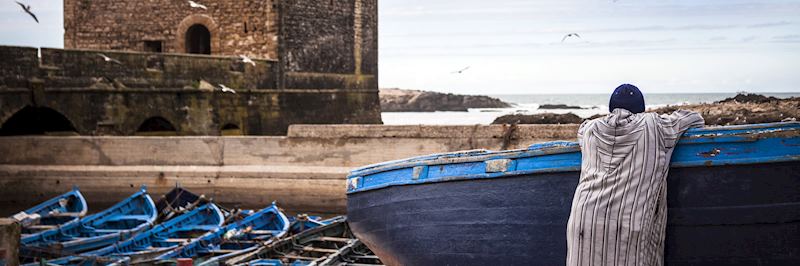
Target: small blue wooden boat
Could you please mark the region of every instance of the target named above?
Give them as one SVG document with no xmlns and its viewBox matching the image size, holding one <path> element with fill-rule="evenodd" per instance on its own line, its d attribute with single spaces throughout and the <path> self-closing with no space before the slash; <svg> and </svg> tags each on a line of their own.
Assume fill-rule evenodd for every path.
<svg viewBox="0 0 800 266">
<path fill-rule="evenodd" d="M 381 261 L 357 239 L 353 235 L 349 228 L 345 217 L 338 217 L 331 220 L 329 224 L 310 229 L 296 235 L 276 241 L 247 254 L 225 261 L 225 265 L 346 265 L 380 265 Z"/>
<path fill-rule="evenodd" d="M 128 263 L 135 263 L 148 260 L 191 241 L 213 230 L 219 229 L 225 220 L 223 214 L 216 204 L 210 203 L 196 208 L 189 212 L 157 225 L 147 231 L 140 233 L 129 239 L 101 249 L 62 259 L 47 261 L 51 265 L 98 265 L 122 260 Z"/>
<path fill-rule="evenodd" d="M 60 256 L 80 253 L 104 247 L 128 238 L 135 234 L 150 228 L 156 220 L 158 214 L 154 203 L 143 186 L 142 189 L 128 198 L 103 211 L 63 225 L 57 228 L 25 236 L 21 241 L 24 256 L 37 256 L 29 252 L 45 251 Z"/>
<path fill-rule="evenodd" d="M 566 226 L 574 193 L 579 177 L 581 159 L 580 148 L 575 142 L 555 142 L 535 145 L 528 149 L 493 152 L 481 150 L 425 156 L 374 165 L 355 170 L 348 176 L 348 217 L 353 232 L 388 265 L 564 265 L 566 257 Z M 666 236 L 665 258 L 667 265 L 800 265 L 800 123 L 774 123 L 753 125 L 693 129 L 684 134 L 674 152 L 668 179 L 668 221 Z"/>
<path fill-rule="evenodd" d="M 71 191 L 50 199 L 35 206 L 12 216 L 11 218 L 19 222 L 23 229 L 22 234 L 25 235 L 56 228 L 63 224 L 74 221 L 86 215 L 88 209 L 86 201 L 76 186 Z"/>
<path fill-rule="evenodd" d="M 194 208 L 201 205 L 211 203 L 211 200 L 205 197 L 205 195 L 199 195 L 192 192 L 179 186 L 177 186 L 160 198 L 156 203 L 156 207 L 159 213 L 157 223 L 168 220 L 178 215 L 189 212 Z M 226 222 L 237 219 L 241 219 L 254 213 L 254 210 L 228 209 L 218 205 L 217 206 L 226 218 Z"/>
<path fill-rule="evenodd" d="M 159 223 L 170 219 L 174 217 L 188 212 L 197 207 L 211 202 L 210 200 L 206 199 L 204 195 L 197 195 L 179 186 L 177 186 L 160 198 L 155 204 L 159 214 L 157 221 Z"/>
<path fill-rule="evenodd" d="M 263 243 L 268 242 L 286 235 L 289 229 L 289 220 L 277 207 L 274 203 L 269 207 L 261 210 L 241 220 L 232 222 L 221 228 L 208 233 L 201 237 L 192 241 L 185 245 L 175 249 L 156 258 L 157 261 L 164 261 L 179 258 L 193 258 L 201 260 L 219 260 L 232 255 L 250 251 L 262 246 Z"/>
<path fill-rule="evenodd" d="M 253 266 L 306 266 L 310 265 L 321 266 L 342 266 L 346 265 L 357 266 L 365 266 L 372 265 L 376 266 L 383 265 L 379 258 L 372 253 L 363 243 L 357 239 L 352 239 L 342 247 L 336 247 L 336 249 L 330 249 L 330 253 L 321 258 L 306 257 L 293 260 L 285 258 L 258 259 L 243 263 L 240 265 Z"/>
</svg>

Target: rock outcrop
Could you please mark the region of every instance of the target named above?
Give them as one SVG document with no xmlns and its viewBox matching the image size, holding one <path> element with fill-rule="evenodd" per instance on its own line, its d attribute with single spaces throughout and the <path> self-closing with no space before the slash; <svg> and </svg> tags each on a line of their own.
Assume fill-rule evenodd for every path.
<svg viewBox="0 0 800 266">
<path fill-rule="evenodd" d="M 486 96 L 460 95 L 448 93 L 443 93 L 413 90 L 391 89 L 380 89 L 380 103 L 383 112 L 423 112 L 446 111 L 466 111 L 470 108 L 507 108 L 512 105 L 498 99 Z"/>
<path fill-rule="evenodd" d="M 562 104 L 543 104 L 538 107 L 538 109 L 585 109 L 579 106 L 573 106 Z"/>
<path fill-rule="evenodd" d="M 582 123 L 584 119 L 572 113 L 563 114 L 545 113 L 540 113 L 538 114 L 525 115 L 521 114 L 514 114 L 506 115 L 496 118 L 492 124 L 578 124 Z"/>
<path fill-rule="evenodd" d="M 797 121 L 800 117 L 800 97 L 796 97 L 785 99 L 781 99 L 754 94 L 740 94 L 735 97 L 729 98 L 715 103 L 669 106 L 651 110 L 648 111 L 665 114 L 680 109 L 690 110 L 701 113 L 705 120 L 707 125 L 736 125 L 790 121 Z"/>
<path fill-rule="evenodd" d="M 647 110 L 661 114 L 668 114 L 680 109 L 690 110 L 701 113 L 705 120 L 707 125 L 736 125 L 792 121 L 800 120 L 800 97 L 781 99 L 755 94 L 739 94 L 737 96 L 713 103 L 682 105 L 670 106 Z M 571 113 L 563 114 L 542 113 L 526 115 L 516 114 L 498 117 L 492 124 L 578 124 L 585 120 Z M 587 119 L 593 119 L 605 116 L 600 113 Z"/>
</svg>

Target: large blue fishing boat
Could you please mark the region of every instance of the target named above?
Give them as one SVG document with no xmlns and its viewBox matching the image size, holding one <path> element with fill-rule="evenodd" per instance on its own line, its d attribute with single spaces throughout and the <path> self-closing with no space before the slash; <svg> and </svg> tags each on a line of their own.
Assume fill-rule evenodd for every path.
<svg viewBox="0 0 800 266">
<path fill-rule="evenodd" d="M 70 191 L 48 200 L 26 210 L 18 213 L 11 217 L 22 225 L 23 229 L 23 235 L 31 234 L 56 228 L 61 225 L 74 221 L 86 215 L 88 209 L 86 201 L 76 186 Z"/>
<path fill-rule="evenodd" d="M 21 239 L 22 255 L 37 257 L 40 252 L 55 253 L 49 255 L 60 255 L 75 254 L 100 248 L 128 238 L 136 233 L 146 230 L 152 226 L 156 220 L 158 213 L 154 203 L 144 187 L 142 189 L 128 198 L 103 211 L 63 225 L 57 228 L 52 229 L 25 236 Z"/>
<path fill-rule="evenodd" d="M 534 145 L 528 149 L 493 152 L 482 150 L 432 155 L 374 165 L 355 170 L 348 177 L 348 216 L 352 231 L 389 265 L 564 265 L 566 257 L 566 226 L 573 196 L 579 177 L 581 156 L 579 145 L 571 142 L 553 142 Z M 668 222 L 666 235 L 665 260 L 668 265 L 800 265 L 800 122 L 692 129 L 683 136 L 674 152 L 668 180 Z"/>
</svg>

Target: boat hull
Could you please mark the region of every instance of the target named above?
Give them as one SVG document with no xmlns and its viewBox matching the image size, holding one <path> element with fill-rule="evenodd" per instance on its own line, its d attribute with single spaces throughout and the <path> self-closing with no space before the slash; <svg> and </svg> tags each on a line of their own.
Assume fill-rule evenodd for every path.
<svg viewBox="0 0 800 266">
<path fill-rule="evenodd" d="M 495 178 L 393 186 L 350 194 L 348 200 L 348 215 L 352 231 L 388 265 L 564 265 L 566 258 L 566 226 L 579 172 L 578 171 L 533 174 Z M 667 265 L 800 265 L 800 161 L 778 163 L 672 168 L 668 180 L 668 219 L 665 257 Z"/>
</svg>

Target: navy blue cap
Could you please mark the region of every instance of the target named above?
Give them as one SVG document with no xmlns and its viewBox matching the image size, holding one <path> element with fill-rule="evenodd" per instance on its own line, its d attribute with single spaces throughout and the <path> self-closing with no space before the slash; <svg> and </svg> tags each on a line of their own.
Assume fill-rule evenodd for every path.
<svg viewBox="0 0 800 266">
<path fill-rule="evenodd" d="M 610 99 L 609 106 L 609 110 L 610 112 L 618 108 L 626 109 L 632 113 L 641 113 L 645 111 L 645 104 L 643 95 L 639 89 L 636 86 L 628 84 L 623 84 L 616 88 L 612 95 Z"/>
</svg>

